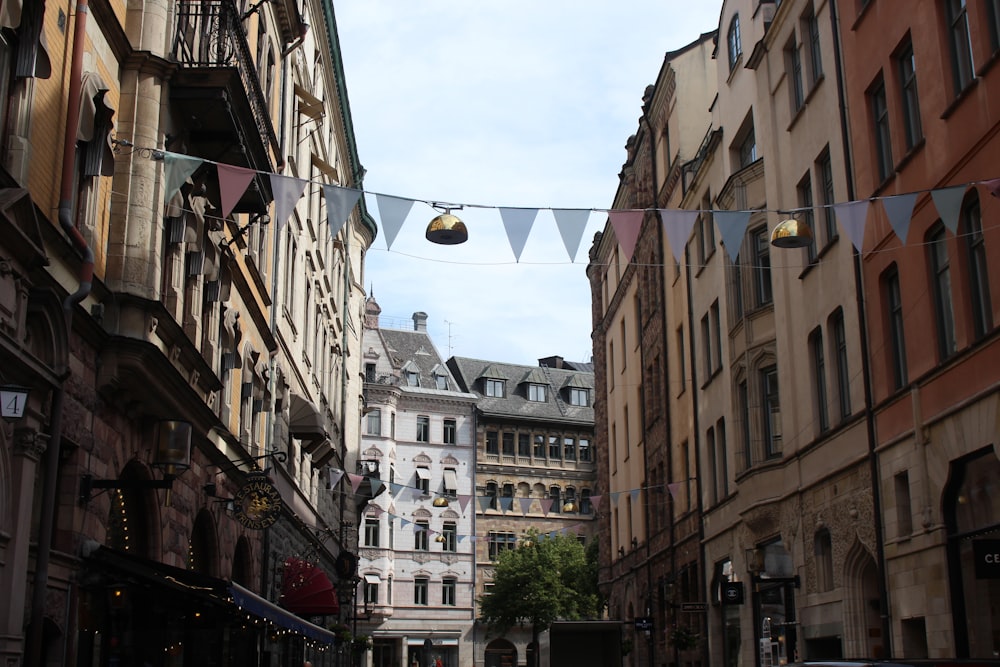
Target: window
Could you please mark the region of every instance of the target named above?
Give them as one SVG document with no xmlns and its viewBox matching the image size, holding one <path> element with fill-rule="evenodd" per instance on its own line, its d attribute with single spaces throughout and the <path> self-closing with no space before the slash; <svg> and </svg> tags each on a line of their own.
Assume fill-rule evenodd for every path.
<svg viewBox="0 0 1000 667">
<path fill-rule="evenodd" d="M 722 367 L 722 351 L 721 332 L 720 309 L 718 299 L 710 306 L 709 313 L 709 317 L 712 334 L 713 356 L 714 366 L 713 371 L 719 371 Z"/>
<path fill-rule="evenodd" d="M 367 418 L 366 431 L 368 435 L 381 435 L 381 409 L 375 408 L 368 413 Z"/>
<path fill-rule="evenodd" d="M 752 433 L 750 419 L 749 399 L 747 382 L 744 380 L 739 383 L 737 393 L 737 397 L 741 422 L 743 454 L 744 458 L 744 469 L 749 469 L 753 464 L 753 458 L 752 454 L 753 446 Z"/>
<path fill-rule="evenodd" d="M 829 150 L 825 149 L 816 162 L 817 173 L 819 178 L 819 187 L 820 203 L 823 207 L 824 226 L 826 235 L 825 244 L 829 244 L 838 238 L 838 233 L 834 210 L 832 206 L 835 202 L 832 163 Z"/>
<path fill-rule="evenodd" d="M 444 444 L 455 445 L 457 441 L 457 420 L 452 418 L 445 418 L 443 421 L 443 440 Z"/>
<path fill-rule="evenodd" d="M 814 219 L 812 186 L 810 173 L 807 171 L 797 186 L 799 211 L 797 213 L 799 219 L 806 224 L 813 233 L 813 238 L 811 239 L 807 248 L 808 258 L 810 263 L 814 262 L 817 257 L 817 246 L 816 244 L 817 232 Z"/>
<path fill-rule="evenodd" d="M 430 421 L 428 416 L 417 416 L 416 435 L 416 442 L 429 442 Z"/>
<path fill-rule="evenodd" d="M 485 379 L 485 395 L 489 397 L 504 397 L 504 381 L 496 379 Z"/>
<path fill-rule="evenodd" d="M 990 297 L 986 250 L 982 226 L 981 211 L 978 196 L 973 192 L 962 209 L 962 220 L 967 248 L 971 304 L 974 335 L 977 340 L 982 338 L 993 328 L 991 299 Z"/>
<path fill-rule="evenodd" d="M 904 329 L 904 317 L 901 297 L 899 277 L 897 267 L 893 265 L 883 273 L 882 279 L 883 293 L 887 308 L 886 315 L 888 320 L 887 333 L 887 347 L 892 367 L 893 380 L 895 389 L 901 389 L 908 381 Z"/>
<path fill-rule="evenodd" d="M 676 357 L 679 376 L 678 381 L 678 395 L 682 394 L 685 390 L 686 384 L 685 350 L 684 345 L 684 331 L 683 326 L 679 326 L 676 331 L 677 355 Z"/>
<path fill-rule="evenodd" d="M 738 13 L 731 19 L 727 33 L 728 59 L 730 72 L 736 67 L 742 53 L 739 19 Z"/>
<path fill-rule="evenodd" d="M 447 376 L 440 374 L 435 374 L 434 378 L 435 380 L 435 385 L 438 390 L 448 390 L 448 381 Z"/>
<path fill-rule="evenodd" d="M 704 354 L 703 355 L 705 380 L 711 376 L 713 368 L 712 354 L 713 346 L 711 340 L 711 330 L 708 312 L 701 318 L 701 324 Z"/>
<path fill-rule="evenodd" d="M 802 65 L 799 46 L 796 41 L 794 31 L 791 38 L 785 49 L 785 58 L 789 81 L 789 89 L 793 114 L 803 107 L 805 100 L 805 94 L 803 85 L 802 70 Z"/>
<path fill-rule="evenodd" d="M 545 439 L 543 435 L 538 434 L 534 436 L 534 457 L 541 459 L 545 457 Z"/>
<path fill-rule="evenodd" d="M 830 325 L 836 367 L 838 396 L 838 400 L 840 408 L 840 419 L 844 420 L 850 417 L 851 413 L 849 364 L 845 322 L 843 312 L 838 309 L 831 318 Z"/>
<path fill-rule="evenodd" d="M 922 140 L 922 129 L 920 117 L 920 110 L 915 67 L 915 58 L 912 43 L 907 41 L 897 54 L 897 58 L 902 96 L 902 106 L 906 144 L 907 150 L 911 149 Z"/>
<path fill-rule="evenodd" d="M 521 457 L 530 458 L 531 454 L 531 436 L 527 433 L 518 433 L 518 456 Z"/>
<path fill-rule="evenodd" d="M 442 605 L 447 606 L 456 606 L 456 578 L 445 578 L 442 583 Z"/>
<path fill-rule="evenodd" d="M 570 401 L 570 405 L 576 406 L 587 407 L 589 404 L 589 392 L 586 388 L 570 388 L 569 395 Z"/>
<path fill-rule="evenodd" d="M 406 385 L 412 387 L 419 387 L 419 372 L 411 370 L 407 370 L 405 373 Z"/>
<path fill-rule="evenodd" d="M 721 417 L 716 424 L 716 438 L 720 481 L 719 486 L 721 497 L 724 498 L 728 496 L 728 454 L 725 419 Z"/>
<path fill-rule="evenodd" d="M 591 500 L 591 490 L 587 488 L 581 489 L 580 512 L 582 514 L 591 514 L 593 510 L 593 506 Z"/>
<path fill-rule="evenodd" d="M 833 590 L 834 585 L 833 578 L 833 564 L 832 541 L 830 533 L 828 529 L 824 528 L 816 532 L 814 539 L 814 554 L 816 563 L 817 575 L 817 590 L 820 592 L 825 592 Z"/>
<path fill-rule="evenodd" d="M 505 456 L 514 456 L 514 433 L 510 432 L 503 432 L 502 437 L 502 454 Z"/>
<path fill-rule="evenodd" d="M 893 162 L 891 148 L 891 138 L 888 109 L 886 99 L 886 92 L 884 82 L 880 79 L 869 92 L 869 100 L 872 117 L 876 155 L 877 176 L 880 182 L 884 181 L 893 174 Z"/>
<path fill-rule="evenodd" d="M 830 427 L 826 381 L 825 354 L 822 331 L 818 326 L 809 336 L 809 343 L 812 359 L 813 375 L 819 432 L 824 434 Z"/>
<path fill-rule="evenodd" d="M 366 575 L 363 592 L 365 604 L 371 606 L 377 605 L 379 602 L 379 584 L 377 576 L 373 575 Z"/>
<path fill-rule="evenodd" d="M 457 530 L 455 522 L 444 522 L 441 534 L 443 538 L 442 546 L 442 550 L 448 552 L 455 552 L 457 543 Z"/>
<path fill-rule="evenodd" d="M 714 427 L 709 427 L 706 433 L 706 448 L 708 456 L 708 463 L 711 476 L 709 480 L 708 493 L 710 504 L 714 505 L 719 499 L 718 476 L 718 453 L 716 447 L 715 432 Z"/>
<path fill-rule="evenodd" d="M 703 267 L 709 258 L 713 255 L 715 247 L 714 222 L 711 210 L 711 199 L 707 196 L 702 203 L 702 210 L 699 216 L 698 223 L 696 228 L 699 266 Z"/>
<path fill-rule="evenodd" d="M 567 436 L 563 438 L 563 459 L 567 461 L 576 461 L 577 455 L 576 440 L 572 437 Z"/>
<path fill-rule="evenodd" d="M 763 407 L 762 421 L 764 429 L 765 458 L 771 458 L 780 457 L 782 450 L 782 442 L 781 421 L 777 370 L 776 366 L 770 366 L 761 370 L 762 409 Z"/>
<path fill-rule="evenodd" d="M 561 513 L 561 491 L 559 486 L 551 486 L 549 492 L 549 498 L 552 502 L 550 512 L 557 513 Z"/>
<path fill-rule="evenodd" d="M 546 402 L 546 386 L 541 384 L 528 384 L 528 400 L 534 402 Z"/>
<path fill-rule="evenodd" d="M 894 485 L 896 505 L 896 515 L 897 529 L 896 533 L 898 537 L 909 537 L 912 533 L 912 512 L 910 487 L 907 470 L 894 475 Z"/>
<path fill-rule="evenodd" d="M 498 508 L 497 498 L 498 496 L 498 488 L 496 482 L 487 482 L 485 489 L 485 495 L 490 499 L 489 508 L 494 510 Z"/>
<path fill-rule="evenodd" d="M 414 549 L 418 551 L 429 551 L 429 524 L 427 520 L 417 520 L 414 525 Z"/>
<path fill-rule="evenodd" d="M 738 145 L 738 163 L 740 168 L 745 168 L 757 160 L 757 153 L 754 128 L 751 122 L 749 129 L 741 138 Z"/>
<path fill-rule="evenodd" d="M 560 459 L 560 445 L 558 436 L 550 435 L 548 439 L 548 458 L 556 461 Z"/>
<path fill-rule="evenodd" d="M 427 467 L 421 466 L 416 468 L 416 486 L 424 495 L 428 495 L 430 491 L 429 487 L 430 481 L 430 471 Z"/>
<path fill-rule="evenodd" d="M 591 448 L 589 439 L 585 438 L 578 438 L 578 444 L 579 460 L 582 462 L 591 462 Z"/>
<path fill-rule="evenodd" d="M 804 31 L 808 39 L 809 71 L 810 78 L 809 83 L 811 88 L 817 84 L 823 74 L 819 21 L 814 12 L 810 11 L 802 20 Z"/>
<path fill-rule="evenodd" d="M 954 82 L 954 91 L 957 96 L 974 80 L 974 64 L 968 14 L 965 0 L 945 0 L 947 17 L 950 28 L 950 41 Z"/>
<path fill-rule="evenodd" d="M 457 481 L 457 471 L 453 468 L 445 468 L 443 472 L 443 487 L 445 495 L 455 496 L 457 493 L 458 482 Z"/>
<path fill-rule="evenodd" d="M 759 307 L 766 306 L 772 302 L 772 294 L 771 271 L 769 253 L 769 240 L 766 225 L 751 232 L 751 238 L 753 253 L 753 269 L 756 304 Z"/>
<path fill-rule="evenodd" d="M 488 430 L 485 435 L 486 439 L 486 454 L 499 455 L 499 435 L 497 431 Z"/>
<path fill-rule="evenodd" d="M 376 381 L 376 364 L 372 363 L 365 363 L 365 382 L 372 383 Z"/>
<path fill-rule="evenodd" d="M 415 577 L 414 582 L 414 605 L 427 606 L 428 604 L 428 591 L 429 579 L 426 577 Z"/>
<path fill-rule="evenodd" d="M 987 2 L 988 16 L 988 25 L 990 37 L 990 44 L 993 54 L 1000 50 L 1000 0 L 990 0 Z"/>
<path fill-rule="evenodd" d="M 514 533 L 510 532 L 490 532 L 488 535 L 488 551 L 490 560 L 496 560 L 500 552 L 506 550 L 515 548 L 516 544 L 516 537 Z"/>
<path fill-rule="evenodd" d="M 938 338 L 939 358 L 944 359 L 952 355 L 957 349 L 950 274 L 950 261 L 945 236 L 945 228 L 939 223 L 929 232 L 927 246 L 930 257 L 932 285 L 935 305 L 935 316 Z"/>
<path fill-rule="evenodd" d="M 365 545 L 371 547 L 379 547 L 380 523 L 378 517 L 365 517 Z"/>
</svg>

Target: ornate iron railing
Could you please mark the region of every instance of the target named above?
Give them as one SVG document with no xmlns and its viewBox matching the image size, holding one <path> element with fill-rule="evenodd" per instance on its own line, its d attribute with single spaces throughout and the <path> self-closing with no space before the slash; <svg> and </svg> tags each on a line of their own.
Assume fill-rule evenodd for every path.
<svg viewBox="0 0 1000 667">
<path fill-rule="evenodd" d="M 257 129 L 262 139 L 274 149 L 278 150 L 278 143 L 254 60 L 238 10 L 233 0 L 212 0 L 204 2 L 179 1 L 177 8 L 177 25 L 172 56 L 181 68 L 234 68 L 238 73 L 248 99 Z"/>
</svg>

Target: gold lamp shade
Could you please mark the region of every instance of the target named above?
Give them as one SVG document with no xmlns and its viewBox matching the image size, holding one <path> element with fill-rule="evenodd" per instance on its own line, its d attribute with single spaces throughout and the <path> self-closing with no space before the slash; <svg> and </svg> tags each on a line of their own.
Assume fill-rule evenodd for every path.
<svg viewBox="0 0 1000 667">
<path fill-rule="evenodd" d="M 449 212 L 445 212 L 433 218 L 427 226 L 425 235 L 426 239 L 434 243 L 444 245 L 454 245 L 463 243 L 468 240 L 468 233 L 466 225 L 456 216 Z"/>
<path fill-rule="evenodd" d="M 809 246 L 813 240 L 813 234 L 809 225 L 802 221 L 790 218 L 779 223 L 774 229 L 771 234 L 770 243 L 776 247 L 783 248 L 801 248 Z"/>
<path fill-rule="evenodd" d="M 449 502 L 447 498 L 443 496 L 436 496 L 432 502 L 432 506 L 440 508 L 449 506 Z"/>
</svg>

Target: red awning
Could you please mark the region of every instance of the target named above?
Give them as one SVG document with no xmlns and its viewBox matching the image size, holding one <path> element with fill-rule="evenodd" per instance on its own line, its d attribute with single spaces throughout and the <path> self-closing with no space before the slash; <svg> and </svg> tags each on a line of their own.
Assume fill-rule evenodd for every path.
<svg viewBox="0 0 1000 667">
<path fill-rule="evenodd" d="M 293 613 L 304 616 L 335 615 L 339 614 L 339 604 L 334 586 L 325 572 L 314 564 L 302 559 L 289 557 L 285 560 L 283 569 L 282 590 L 280 604 Z"/>
</svg>

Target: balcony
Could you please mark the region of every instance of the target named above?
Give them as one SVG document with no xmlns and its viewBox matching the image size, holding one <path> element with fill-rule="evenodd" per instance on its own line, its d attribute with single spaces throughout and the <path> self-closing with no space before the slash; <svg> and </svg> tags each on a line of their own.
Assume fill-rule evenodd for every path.
<svg viewBox="0 0 1000 667">
<path fill-rule="evenodd" d="M 170 92 L 171 109 L 179 132 L 167 145 L 168 149 L 216 162 L 244 167 L 265 173 L 258 175 L 234 210 L 238 213 L 264 212 L 272 197 L 267 174 L 276 171 L 272 157 L 279 154 L 279 147 L 261 80 L 240 15 L 233 0 L 219 0 L 206 2 L 179 2 L 177 6 L 177 22 L 171 55 L 178 67 L 171 81 Z M 217 189 L 217 182 L 209 182 L 207 187 Z"/>
</svg>

